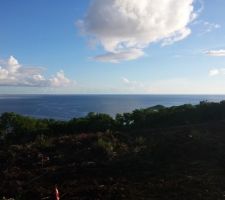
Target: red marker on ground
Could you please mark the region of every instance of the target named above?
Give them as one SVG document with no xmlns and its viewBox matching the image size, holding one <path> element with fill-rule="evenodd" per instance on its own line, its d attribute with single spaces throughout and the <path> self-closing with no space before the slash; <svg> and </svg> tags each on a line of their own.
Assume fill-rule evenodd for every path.
<svg viewBox="0 0 225 200">
<path fill-rule="evenodd" d="M 56 200 L 60 200 L 60 197 L 59 192 L 57 186 L 55 186 L 55 194 Z"/>
</svg>

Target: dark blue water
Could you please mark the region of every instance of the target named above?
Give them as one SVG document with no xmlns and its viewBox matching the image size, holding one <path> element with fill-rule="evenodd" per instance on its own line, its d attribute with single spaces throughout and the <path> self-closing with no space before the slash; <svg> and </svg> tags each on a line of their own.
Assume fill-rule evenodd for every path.
<svg viewBox="0 0 225 200">
<path fill-rule="evenodd" d="M 17 112 L 15 113 L 36 117 L 45 118 L 66 119 L 64 120 L 70 119 L 74 117 L 79 117 L 84 116 L 90 112 L 94 112 L 110 114 L 111 116 L 115 116 L 118 113 L 130 112 L 136 109 L 150 107 L 159 104 L 166 106 L 180 105 L 188 103 L 193 104 L 198 104 L 200 101 L 205 100 L 216 102 L 218 102 L 225 99 L 225 95 L 0 95 L 0 113 L 7 112 Z"/>
</svg>

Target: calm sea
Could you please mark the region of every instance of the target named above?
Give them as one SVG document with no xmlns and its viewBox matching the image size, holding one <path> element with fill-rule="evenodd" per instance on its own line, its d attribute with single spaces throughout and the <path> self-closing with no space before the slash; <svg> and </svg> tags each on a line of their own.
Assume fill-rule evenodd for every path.
<svg viewBox="0 0 225 200">
<path fill-rule="evenodd" d="M 218 102 L 225 99 L 225 95 L 0 95 L 0 113 L 7 112 L 14 112 L 25 115 L 42 118 L 50 118 L 66 120 L 76 117 L 80 117 L 84 116 L 90 112 L 105 113 L 114 116 L 118 113 L 130 112 L 136 109 L 145 108 L 160 104 L 166 106 L 180 105 L 188 103 L 193 104 L 198 104 L 200 101 L 205 100 L 216 102 Z"/>
</svg>

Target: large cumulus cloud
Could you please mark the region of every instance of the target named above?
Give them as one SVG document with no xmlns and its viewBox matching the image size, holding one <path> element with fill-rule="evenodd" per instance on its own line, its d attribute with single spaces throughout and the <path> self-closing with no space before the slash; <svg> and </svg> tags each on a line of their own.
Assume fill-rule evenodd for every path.
<svg viewBox="0 0 225 200">
<path fill-rule="evenodd" d="M 89 36 L 91 41 L 92 40 L 96 41 L 102 45 L 106 52 L 106 54 L 97 56 L 96 59 L 100 61 L 108 61 L 112 62 L 124 60 L 133 60 L 144 55 L 143 49 L 153 42 L 162 42 L 163 45 L 168 45 L 183 39 L 190 35 L 191 31 L 188 25 L 197 15 L 197 11 L 194 10 L 194 0 L 93 0 L 85 18 L 82 20 L 77 21 L 77 25 L 83 34 Z M 138 55 L 134 55 L 135 51 Z"/>
</svg>

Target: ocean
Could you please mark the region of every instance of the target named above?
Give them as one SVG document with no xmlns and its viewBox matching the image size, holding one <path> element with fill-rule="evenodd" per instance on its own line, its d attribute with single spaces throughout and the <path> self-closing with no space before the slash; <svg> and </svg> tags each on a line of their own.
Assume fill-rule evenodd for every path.
<svg viewBox="0 0 225 200">
<path fill-rule="evenodd" d="M 15 112 L 19 114 L 40 118 L 50 118 L 62 120 L 67 120 L 71 119 L 75 117 L 81 117 L 86 115 L 90 112 L 105 113 L 110 115 L 113 117 L 118 113 L 132 112 L 133 110 L 143 108 L 147 108 L 156 105 L 172 106 L 176 106 L 184 104 L 197 104 L 202 101 L 218 102 L 225 99 L 225 95 L 0 95 L 0 114 L 6 112 Z"/>
</svg>

